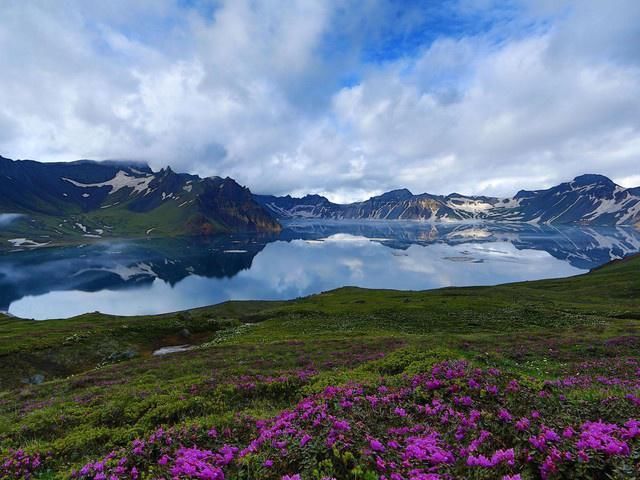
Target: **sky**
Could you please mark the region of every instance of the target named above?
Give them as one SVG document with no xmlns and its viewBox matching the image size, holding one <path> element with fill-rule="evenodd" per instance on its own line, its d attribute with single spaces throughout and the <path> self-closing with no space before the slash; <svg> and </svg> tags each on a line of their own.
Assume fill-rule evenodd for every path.
<svg viewBox="0 0 640 480">
<path fill-rule="evenodd" d="M 256 193 L 291 194 L 321 193 L 338 202 L 357 201 L 391 189 L 407 187 L 415 193 L 511 195 L 518 190 L 548 187 L 584 173 L 600 173 L 627 187 L 640 185 L 640 3 L 636 0 L 219 0 L 123 0 L 97 1 L 1 0 L 0 15 L 0 156 L 45 161 L 67 161 L 86 158 L 146 161 L 155 169 L 169 165 L 176 171 L 233 177 Z"/>
</svg>

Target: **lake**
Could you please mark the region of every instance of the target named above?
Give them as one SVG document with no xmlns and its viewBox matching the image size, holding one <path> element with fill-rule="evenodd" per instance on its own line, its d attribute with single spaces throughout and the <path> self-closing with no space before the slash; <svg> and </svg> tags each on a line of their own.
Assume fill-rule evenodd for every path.
<svg viewBox="0 0 640 480">
<path fill-rule="evenodd" d="M 94 311 L 123 315 L 163 313 L 208 305 L 231 299 L 290 299 L 345 286 L 419 290 L 450 286 L 486 285 L 581 274 L 610 260 L 640 251 L 640 232 L 631 228 L 596 228 L 518 224 L 464 223 L 434 223 L 391 221 L 334 222 L 297 221 L 288 223 L 279 235 L 229 235 L 206 238 L 156 239 L 94 243 L 86 245 L 7 252 L 0 253 L 0 310 L 23 318 L 46 319 L 67 317 Z"/>
</svg>

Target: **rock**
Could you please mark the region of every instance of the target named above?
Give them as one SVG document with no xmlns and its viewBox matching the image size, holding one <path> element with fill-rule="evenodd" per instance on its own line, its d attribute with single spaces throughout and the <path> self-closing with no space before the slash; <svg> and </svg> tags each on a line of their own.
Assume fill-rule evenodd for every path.
<svg viewBox="0 0 640 480">
<path fill-rule="evenodd" d="M 30 377 L 27 378 L 25 383 L 31 384 L 34 385 L 38 385 L 43 383 L 46 377 L 42 374 L 35 374 Z"/>
<path fill-rule="evenodd" d="M 137 350 L 129 349 L 121 352 L 114 352 L 109 355 L 106 360 L 108 362 L 113 362 L 132 359 L 138 355 Z"/>
<path fill-rule="evenodd" d="M 192 334 L 191 333 L 187 328 L 182 328 L 184 329 L 180 330 L 179 335 L 180 336 L 184 338 L 190 338 Z"/>
</svg>

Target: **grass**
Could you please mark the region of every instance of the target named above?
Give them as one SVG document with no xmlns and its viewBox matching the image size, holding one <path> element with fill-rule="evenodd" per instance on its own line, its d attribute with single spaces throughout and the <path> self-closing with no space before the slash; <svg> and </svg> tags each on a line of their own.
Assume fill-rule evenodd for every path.
<svg viewBox="0 0 640 480">
<path fill-rule="evenodd" d="M 636 256 L 576 277 L 476 288 L 449 288 L 420 292 L 344 288 L 288 302 L 228 302 L 210 307 L 157 316 L 119 317 L 93 313 L 69 319 L 38 322 L 0 316 L 0 450 L 18 447 L 53 454 L 52 470 L 41 478 L 65 478 L 71 468 L 149 433 L 159 425 L 227 424 L 240 413 L 265 419 L 326 386 L 355 381 L 363 383 L 423 372 L 438 360 L 463 358 L 480 367 L 498 367 L 535 383 L 580 371 L 580 364 L 620 358 L 636 358 L 640 342 L 640 257 Z M 154 358 L 152 352 L 159 347 L 187 343 L 197 347 L 192 351 Z M 600 390 L 578 392 L 584 402 L 599 398 Z M 23 383 L 38 374 L 44 375 L 44 383 L 37 385 Z M 302 380 L 297 372 L 309 370 Z M 243 384 L 258 385 L 248 390 Z"/>
<path fill-rule="evenodd" d="M 47 247 L 83 244 L 96 242 L 100 240 L 124 238 L 130 239 L 179 237 L 190 233 L 187 228 L 188 223 L 198 217 L 198 213 L 192 208 L 180 208 L 176 202 L 166 202 L 148 212 L 139 213 L 130 211 L 126 202 L 107 208 L 84 212 L 72 206 L 63 216 L 35 214 L 30 213 L 22 219 L 12 223 L 0 232 L 0 252 L 15 249 L 7 241 L 14 238 L 25 238 L 41 243 L 47 243 Z M 209 219 L 212 228 L 211 233 L 228 233 L 229 228 Z M 82 230 L 78 225 L 83 225 L 87 231 Z M 99 230 L 101 235 L 95 235 Z M 185 201 L 191 200 L 190 196 Z"/>
</svg>

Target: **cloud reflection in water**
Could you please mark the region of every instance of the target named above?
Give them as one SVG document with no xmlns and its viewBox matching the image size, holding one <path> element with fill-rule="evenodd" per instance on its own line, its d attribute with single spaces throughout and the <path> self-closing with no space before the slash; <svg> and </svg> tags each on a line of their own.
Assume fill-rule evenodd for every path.
<svg viewBox="0 0 640 480">
<path fill-rule="evenodd" d="M 254 257 L 249 267 L 232 276 L 207 277 L 196 272 L 173 283 L 158 278 L 125 288 L 106 288 L 87 291 L 75 289 L 24 296 L 10 304 L 9 312 L 19 317 L 40 319 L 66 317 L 92 311 L 126 315 L 159 313 L 179 310 L 212 304 L 231 299 L 288 299 L 320 292 L 347 285 L 371 288 L 385 288 L 419 290 L 448 286 L 483 285 L 573 275 L 584 271 L 552 256 L 544 250 L 519 249 L 509 241 L 470 242 L 451 245 L 445 243 L 413 244 L 404 249 L 394 249 L 384 245 L 385 240 L 341 233 L 328 236 L 320 241 L 299 239 L 269 243 Z M 217 251 L 208 255 L 238 255 L 241 253 Z"/>
</svg>

